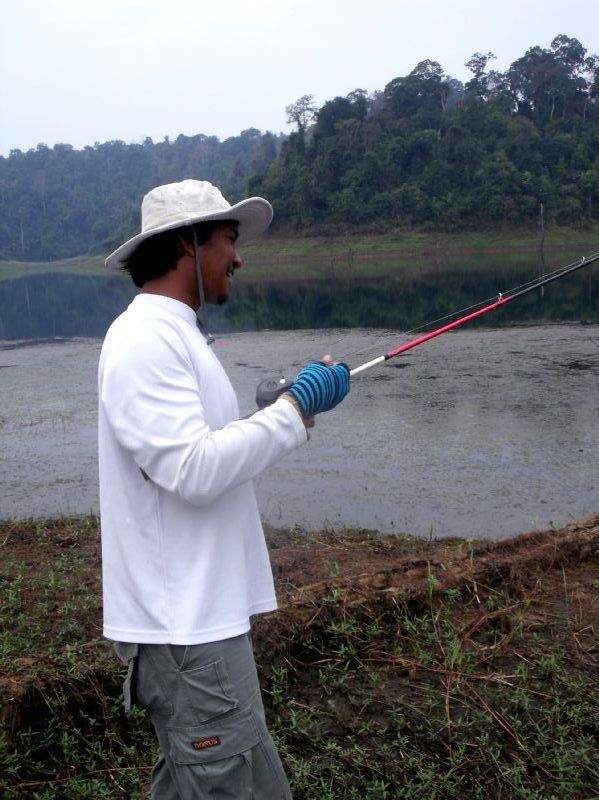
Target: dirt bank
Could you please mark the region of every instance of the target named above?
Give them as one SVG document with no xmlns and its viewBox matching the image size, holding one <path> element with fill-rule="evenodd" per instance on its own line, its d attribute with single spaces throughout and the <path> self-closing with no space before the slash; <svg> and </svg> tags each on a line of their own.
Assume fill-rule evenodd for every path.
<svg viewBox="0 0 599 800">
<path fill-rule="evenodd" d="M 309 534 L 298 531 L 267 531 L 281 611 L 255 620 L 254 637 L 270 723 L 279 744 L 298 800 L 337 798 L 479 798 L 589 798 L 599 793 L 598 753 L 599 618 L 599 514 L 555 530 L 536 532 L 497 542 L 450 539 L 426 541 L 406 536 L 379 536 L 367 531 Z M 141 714 L 126 723 L 117 700 L 122 673 L 101 635 L 98 526 L 95 518 L 0 524 L 0 603 L 2 622 L 0 661 L 0 700 L 4 749 L 0 746 L 0 789 L 7 798 L 141 797 L 153 755 L 148 721 Z"/>
</svg>

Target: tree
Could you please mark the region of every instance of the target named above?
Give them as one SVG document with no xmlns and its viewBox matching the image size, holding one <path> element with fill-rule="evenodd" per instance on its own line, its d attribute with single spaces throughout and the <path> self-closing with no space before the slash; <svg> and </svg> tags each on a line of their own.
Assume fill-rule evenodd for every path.
<svg viewBox="0 0 599 800">
<path fill-rule="evenodd" d="M 465 84 L 466 94 L 481 99 L 486 99 L 489 89 L 489 77 L 485 72 L 489 62 L 497 57 L 490 51 L 485 54 L 476 51 L 464 65 L 473 73 L 473 78 Z"/>
<path fill-rule="evenodd" d="M 584 193 L 584 197 L 586 209 L 586 215 L 589 222 L 593 220 L 593 200 L 599 200 L 599 166 L 581 173 L 580 185 Z"/>
<path fill-rule="evenodd" d="M 290 124 L 296 124 L 301 138 L 303 141 L 306 130 L 317 112 L 317 108 L 314 103 L 314 95 L 304 95 L 293 103 L 286 107 L 287 121 Z"/>
<path fill-rule="evenodd" d="M 356 120 L 361 121 L 365 120 L 369 110 L 370 102 L 367 94 L 364 90 L 356 89 L 345 97 L 336 97 L 332 100 L 326 102 L 315 114 L 316 122 L 313 133 L 315 139 L 335 135 L 338 124 L 346 120 Z"/>
<path fill-rule="evenodd" d="M 574 114 L 584 115 L 587 95 L 587 82 L 585 77 L 588 73 L 590 64 L 585 58 L 586 50 L 578 40 L 560 34 L 552 41 L 550 51 L 537 46 L 529 49 L 525 55 L 512 64 L 508 72 L 508 79 L 515 98 L 519 104 L 522 112 L 532 114 L 540 123 L 551 122 L 558 116 L 565 118 Z"/>
<path fill-rule="evenodd" d="M 427 60 L 418 63 L 408 76 L 394 79 L 385 88 L 384 93 L 387 116 L 394 118 L 406 117 L 411 118 L 417 117 L 417 124 L 432 128 L 438 127 L 442 113 L 450 93 L 450 85 L 439 62 Z"/>
<path fill-rule="evenodd" d="M 558 35 L 553 40 L 550 46 L 557 59 L 566 67 L 571 76 L 576 77 L 582 74 L 585 69 L 585 62 L 586 50 L 578 40 L 564 35 Z"/>
<path fill-rule="evenodd" d="M 0 252 L 4 258 L 35 260 L 55 260 L 87 253 L 101 253 L 139 230 L 139 205 L 144 194 L 154 186 L 191 177 L 210 180 L 219 186 L 230 201 L 246 196 L 248 176 L 256 169 L 263 170 L 277 156 L 278 142 L 272 134 L 261 134 L 256 128 L 250 128 L 221 143 L 218 138 L 201 135 L 177 137 L 175 141 L 154 143 L 147 137 L 142 143 L 128 145 L 121 141 L 108 142 L 78 150 L 67 144 L 58 144 L 51 148 L 42 144 L 26 153 L 15 151 L 7 158 L 0 158 Z"/>
</svg>

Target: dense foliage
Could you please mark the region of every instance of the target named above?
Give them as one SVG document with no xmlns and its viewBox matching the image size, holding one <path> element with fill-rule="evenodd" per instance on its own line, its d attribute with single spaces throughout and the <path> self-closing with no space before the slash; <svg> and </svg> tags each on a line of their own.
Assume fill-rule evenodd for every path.
<svg viewBox="0 0 599 800">
<path fill-rule="evenodd" d="M 395 78 L 372 96 L 359 89 L 315 107 L 309 94 L 287 107 L 289 119 L 298 128 L 287 138 L 251 129 L 224 141 L 201 135 L 157 143 L 127 144 L 118 140 L 77 151 L 69 145 L 40 146 L 28 152 L 12 151 L 8 158 L 0 158 L 0 259 L 51 260 L 82 254 L 105 252 L 137 230 L 140 197 L 154 185 L 187 177 L 207 178 L 216 182 L 233 202 L 249 191 L 269 197 L 276 209 L 276 225 L 283 230 L 311 229 L 320 232 L 361 229 L 423 227 L 443 230 L 526 224 L 542 219 L 580 225 L 595 218 L 599 201 L 599 56 L 590 55 L 578 40 L 559 34 L 547 49 L 533 46 L 504 73 L 488 69 L 494 54 L 475 53 L 466 64 L 473 76 L 464 84 L 446 75 L 438 62 L 422 60 L 408 76 Z"/>
<path fill-rule="evenodd" d="M 0 259 L 12 258 L 25 261 L 62 259 L 88 252 L 99 253 L 108 251 L 139 229 L 139 210 L 141 197 L 153 186 L 190 177 L 208 179 L 219 185 L 230 200 L 240 199 L 245 194 L 248 176 L 264 169 L 276 157 L 282 138 L 251 128 L 221 143 L 216 137 L 180 135 L 173 143 L 167 139 L 155 145 L 149 137 L 141 144 L 126 144 L 121 141 L 113 141 L 78 150 L 67 144 L 57 144 L 52 149 L 43 144 L 26 153 L 14 149 L 8 158 L 0 158 Z"/>
<path fill-rule="evenodd" d="M 391 80 L 382 91 L 371 96 L 359 89 L 315 108 L 308 94 L 286 109 L 298 128 L 283 145 L 280 157 L 260 176 L 250 180 L 251 190 L 269 197 L 277 209 L 277 224 L 289 228 L 345 229 L 349 226 L 422 226 L 443 229 L 522 224 L 542 218 L 572 225 L 593 219 L 599 199 L 599 57 L 590 55 L 579 41 L 560 34 L 552 42 L 550 48 L 532 47 L 504 73 L 488 70 L 493 54 L 475 53 L 466 64 L 473 76 L 465 85 L 445 74 L 439 63 L 428 60 L 419 63 L 409 75 Z"/>
</svg>

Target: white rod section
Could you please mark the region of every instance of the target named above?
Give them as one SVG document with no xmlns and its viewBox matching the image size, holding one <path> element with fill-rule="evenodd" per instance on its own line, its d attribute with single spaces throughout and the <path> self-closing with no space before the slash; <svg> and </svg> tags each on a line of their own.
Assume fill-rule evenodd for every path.
<svg viewBox="0 0 599 800">
<path fill-rule="evenodd" d="M 350 371 L 350 376 L 354 377 L 353 376 L 371 367 L 381 363 L 386 360 L 384 354 L 374 359 L 351 370 Z"/>
</svg>

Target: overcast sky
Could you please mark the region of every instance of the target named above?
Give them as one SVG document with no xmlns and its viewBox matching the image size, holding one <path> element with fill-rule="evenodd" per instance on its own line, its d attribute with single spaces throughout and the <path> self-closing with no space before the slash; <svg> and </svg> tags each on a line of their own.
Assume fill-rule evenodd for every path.
<svg viewBox="0 0 599 800">
<path fill-rule="evenodd" d="M 314 94 L 317 105 L 358 88 L 371 91 L 383 88 L 394 77 L 407 75 L 424 58 L 438 61 L 448 75 L 465 81 L 470 76 L 463 63 L 475 52 L 491 51 L 497 56 L 491 67 L 503 71 L 532 45 L 547 47 L 558 33 L 579 39 L 589 52 L 599 52 L 599 0 L 309 0 L 91 0 L 0 0 L 0 156 L 14 149 L 28 150 L 42 141 L 50 146 L 60 142 L 79 147 L 116 139 L 132 142 L 201 133 L 226 138 L 249 128 L 289 132 L 284 108 L 303 94 Z"/>
</svg>

